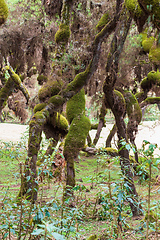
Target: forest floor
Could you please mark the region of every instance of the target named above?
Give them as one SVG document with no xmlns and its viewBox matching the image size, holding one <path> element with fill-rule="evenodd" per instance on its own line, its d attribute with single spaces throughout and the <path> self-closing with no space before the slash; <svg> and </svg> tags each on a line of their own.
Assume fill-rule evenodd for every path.
<svg viewBox="0 0 160 240">
<path fill-rule="evenodd" d="M 114 164 L 106 164 L 107 156 L 105 155 L 99 155 L 86 157 L 86 155 L 81 154 L 79 160 L 75 164 L 76 174 L 77 190 L 75 190 L 76 200 L 76 206 L 79 206 L 78 214 L 80 215 L 82 208 L 85 214 L 85 220 L 79 223 L 78 228 L 81 240 L 85 240 L 92 234 L 102 235 L 108 233 L 112 230 L 113 221 L 106 220 L 104 215 L 99 215 L 105 212 L 101 203 L 97 202 L 97 199 L 101 199 L 102 193 L 106 196 L 106 190 L 109 185 L 108 179 L 110 173 L 110 178 L 112 190 L 117 200 L 120 192 L 118 187 L 121 182 L 121 172 L 118 160 L 114 159 Z M 3 145 L 6 147 L 1 149 L 0 154 L 1 163 L 0 168 L 0 209 L 3 210 L 1 207 L 1 202 L 5 199 L 8 201 L 14 199 L 17 195 L 20 188 L 19 167 L 19 163 L 25 161 L 26 149 L 19 149 L 11 144 Z M 137 219 L 134 219 L 130 213 L 130 209 L 125 201 L 123 216 L 127 224 L 124 228 L 125 230 L 121 239 L 130 240 L 139 239 L 145 239 L 146 229 L 143 225 L 145 223 L 144 216 Z M 7 123 L 0 123 L 0 140 L 7 142 L 11 141 L 15 143 L 21 141 L 21 137 L 23 136 L 27 146 L 28 125 L 24 125 Z M 57 199 L 57 204 L 61 201 L 63 190 L 61 182 L 55 180 L 51 181 L 46 179 L 41 184 L 39 190 L 39 199 L 40 203 L 48 203 L 47 207 L 50 207 L 49 202 L 53 200 L 53 198 Z M 139 125 L 139 132 L 137 135 L 136 141 L 138 148 L 140 148 L 143 140 L 147 140 L 153 143 L 157 143 L 160 147 L 160 121 L 146 121 Z M 160 224 L 159 220 L 160 218 L 159 208 L 160 190 L 160 185 L 157 184 L 155 175 L 159 174 L 158 169 L 153 168 L 152 174 L 151 201 L 151 207 L 155 208 L 155 212 L 158 211 L 158 224 Z M 141 182 L 137 176 L 135 176 L 136 189 L 143 205 L 143 209 L 146 210 L 148 195 L 148 182 Z M 97 147 L 103 147 L 107 136 L 113 124 L 107 124 L 106 128 L 103 128 Z M 157 232 L 157 237 L 151 227 L 150 231 L 149 240 L 156 239 L 156 240 L 160 239 L 159 232 Z M 90 133 L 93 139 L 97 130 L 92 130 Z M 9 217 L 10 211 L 9 209 L 5 216 Z M 1 224 L 1 220 L 2 214 L 0 214 L 0 226 Z M 105 237 L 101 240 L 111 239 Z M 117 209 L 115 205 L 115 217 Z M 157 155 L 160 150 L 156 149 Z M 14 240 L 18 238 L 10 238 Z M 75 239 L 74 237 L 70 239 Z"/>
<path fill-rule="evenodd" d="M 160 121 L 156 120 L 158 121 L 144 121 L 139 125 L 138 130 L 139 130 L 136 137 L 136 142 L 138 149 L 141 148 L 143 140 L 147 140 L 151 143 L 156 143 L 160 148 Z M 8 123 L 0 123 L 0 140 L 4 141 L 6 142 L 11 141 L 15 142 L 20 141 L 21 137 L 25 134 L 26 136 L 28 133 L 28 125 L 24 125 Z M 104 147 L 105 145 L 105 141 L 109 133 L 109 132 L 112 128 L 113 124 L 108 123 L 110 124 L 106 124 L 106 127 L 102 130 L 99 141 L 98 141 L 97 145 L 98 149 L 100 147 Z M 96 133 L 96 130 L 92 130 L 91 129 L 90 134 L 92 138 L 93 139 Z M 160 150 L 157 148 L 155 152 L 155 153 L 160 154 Z M 113 146 L 115 142 L 116 143 L 115 139 L 116 137 L 112 140 Z"/>
</svg>

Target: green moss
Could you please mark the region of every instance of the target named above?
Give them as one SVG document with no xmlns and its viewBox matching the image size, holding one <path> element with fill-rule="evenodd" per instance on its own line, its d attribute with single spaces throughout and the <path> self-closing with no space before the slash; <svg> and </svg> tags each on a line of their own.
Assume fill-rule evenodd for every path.
<svg viewBox="0 0 160 240">
<path fill-rule="evenodd" d="M 26 74 L 20 74 L 19 76 L 22 82 L 23 82 L 26 77 Z"/>
<path fill-rule="evenodd" d="M 116 105 L 117 103 L 119 107 L 120 106 L 122 110 L 122 112 L 123 112 L 126 106 L 126 103 L 124 97 L 122 93 L 116 90 L 114 90 L 115 97 L 116 103 Z"/>
<path fill-rule="evenodd" d="M 152 46 L 149 52 L 149 60 L 153 63 L 159 65 L 160 63 L 160 47 Z"/>
<path fill-rule="evenodd" d="M 149 222 L 154 223 L 158 221 L 158 215 L 154 212 L 151 210 L 150 209 L 149 216 L 148 215 L 148 211 L 145 215 L 144 219 L 146 222 L 149 218 Z"/>
<path fill-rule="evenodd" d="M 142 16 L 143 12 L 140 6 L 139 5 L 138 0 L 125 0 L 125 4 L 130 13 L 135 17 L 139 17 Z"/>
<path fill-rule="evenodd" d="M 147 38 L 142 41 L 142 46 L 144 51 L 148 53 L 149 53 L 150 50 L 153 45 L 153 43 L 157 40 L 152 36 L 148 38 Z"/>
<path fill-rule="evenodd" d="M 29 131 L 28 148 L 28 155 L 29 157 L 35 155 L 37 155 L 40 148 L 40 144 L 42 139 L 41 134 L 42 133 L 38 131 L 38 127 L 40 126 L 36 125 L 41 121 L 42 123 L 42 117 L 41 115 L 36 113 L 32 119 L 29 124 Z M 40 119 L 39 120 L 39 121 L 36 120 Z"/>
<path fill-rule="evenodd" d="M 66 113 L 68 121 L 71 123 L 74 118 L 78 115 L 83 113 L 84 115 L 85 109 L 85 93 L 84 89 L 80 89 L 82 90 L 75 95 L 67 102 Z"/>
<path fill-rule="evenodd" d="M 60 43 L 65 43 L 65 44 L 67 43 L 70 36 L 71 32 L 68 25 L 67 25 L 63 23 L 61 23 L 59 27 L 59 29 L 56 33 L 55 36 L 55 40 L 57 44 Z"/>
<path fill-rule="evenodd" d="M 100 148 L 99 152 L 101 153 L 104 152 L 108 154 L 109 155 L 114 156 L 112 157 L 118 156 L 118 150 L 110 147 L 106 147 L 108 148 Z"/>
<path fill-rule="evenodd" d="M 108 22 L 109 20 L 109 14 L 108 13 L 104 13 L 103 15 L 96 26 L 97 29 L 104 27 Z"/>
<path fill-rule="evenodd" d="M 48 80 L 46 76 L 42 75 L 39 75 L 37 78 L 38 84 L 41 85 L 45 82 L 47 82 L 47 80 Z"/>
<path fill-rule="evenodd" d="M 42 109 L 46 107 L 46 103 L 39 103 L 41 104 L 37 104 L 34 108 L 33 112 L 35 113 L 42 110 Z"/>
<path fill-rule="evenodd" d="M 132 121 L 134 119 L 135 121 L 139 123 L 141 120 L 142 116 L 142 112 L 136 97 L 130 92 L 128 90 L 126 93 L 125 91 L 124 97 L 125 95 L 126 107 L 127 113 L 130 120 L 132 117 Z"/>
<path fill-rule="evenodd" d="M 67 119 L 62 115 L 59 113 L 57 113 L 56 118 L 56 126 L 61 129 L 64 130 L 68 130 L 68 126 L 69 126 Z"/>
<path fill-rule="evenodd" d="M 12 76 L 12 78 L 14 81 L 18 86 L 21 85 L 21 80 L 19 76 L 17 75 L 19 74 L 13 73 Z"/>
<path fill-rule="evenodd" d="M 146 30 L 144 31 L 141 33 L 140 32 L 141 44 L 147 37 L 147 31 Z"/>
<path fill-rule="evenodd" d="M 49 80 L 50 81 L 46 81 L 48 82 L 39 90 L 38 95 L 39 100 L 43 102 L 44 101 L 49 98 L 57 94 L 58 94 L 61 89 L 62 83 L 61 81 L 57 81 Z"/>
<path fill-rule="evenodd" d="M 149 91 L 152 87 L 152 86 L 156 84 L 159 85 L 160 85 L 160 74 L 159 70 L 155 71 L 152 71 L 148 73 L 147 77 L 142 80 L 141 85 L 142 88 L 145 92 L 145 90 Z"/>
<path fill-rule="evenodd" d="M 159 70 L 155 71 L 150 71 L 147 76 L 148 80 L 154 83 L 155 85 L 160 79 L 160 74 Z"/>
<path fill-rule="evenodd" d="M 4 69 L 6 72 L 7 70 L 9 74 L 12 81 L 17 85 L 16 87 L 20 90 L 21 90 L 25 97 L 26 97 L 28 103 L 29 97 L 29 93 L 25 86 L 23 85 L 20 78 L 18 74 L 17 74 L 8 66 L 7 65 Z"/>
<path fill-rule="evenodd" d="M 5 1 L 6 0 L 0 0 L 0 25 L 2 25 L 6 20 L 8 16 L 8 7 Z"/>
<path fill-rule="evenodd" d="M 12 94 L 13 86 L 14 85 L 12 80 L 11 77 L 10 77 L 5 84 L 3 88 L 0 89 L 0 110 L 4 108 L 5 107 L 7 103 L 8 97 Z"/>
<path fill-rule="evenodd" d="M 65 101 L 63 97 L 59 95 L 54 95 L 56 96 L 51 97 L 48 102 L 49 103 L 51 103 L 58 107 L 58 106 L 62 106 L 63 105 Z"/>
<path fill-rule="evenodd" d="M 60 113 L 56 112 L 55 115 L 56 116 L 53 116 L 50 120 L 51 124 L 55 127 L 57 127 L 62 130 L 67 131 L 68 129 L 69 124 L 68 123 L 67 119 L 62 115 Z"/>
<path fill-rule="evenodd" d="M 66 158 L 67 159 L 74 159 L 75 156 L 77 156 L 78 152 L 84 147 L 86 138 L 90 129 L 91 126 L 90 121 L 86 116 L 82 115 L 74 118 L 69 129 L 69 131 L 66 138 L 64 146 L 64 155 Z"/>
<path fill-rule="evenodd" d="M 45 116 L 43 110 L 36 112 L 33 117 L 34 118 L 32 118 L 34 122 L 35 120 L 38 125 L 43 125 L 43 124 L 45 120 Z"/>
<path fill-rule="evenodd" d="M 160 97 L 148 97 L 145 99 L 145 103 L 146 101 L 149 105 L 150 104 L 160 103 Z"/>
<path fill-rule="evenodd" d="M 36 163 L 37 166 L 40 166 L 43 162 L 44 161 L 38 160 Z"/>
<path fill-rule="evenodd" d="M 17 86 L 15 86 L 19 88 L 18 89 L 22 91 L 23 94 L 27 100 L 27 104 L 29 100 L 29 97 L 30 99 L 29 93 L 27 89 L 22 83 L 20 78 L 19 75 L 14 72 L 15 71 L 10 70 L 9 72 L 12 79 Z"/>
<path fill-rule="evenodd" d="M 73 81 L 68 84 L 66 89 L 65 89 L 63 93 L 64 93 L 64 96 L 68 96 L 68 94 L 70 91 L 74 91 L 84 86 L 86 82 L 87 76 L 90 70 L 90 64 L 85 71 L 80 73 L 76 75 Z"/>
<path fill-rule="evenodd" d="M 45 109 L 40 110 L 44 113 L 43 114 L 47 120 L 49 118 L 50 114 L 48 110 L 44 108 Z"/>
<path fill-rule="evenodd" d="M 98 240 L 98 239 L 97 235 L 92 235 L 86 240 Z"/>
<path fill-rule="evenodd" d="M 15 73 L 9 66 L 5 66 L 4 71 L 8 71 L 10 75 L 10 76 L 16 85 L 17 84 L 19 87 L 21 84 L 21 80 L 18 74 Z"/>
<path fill-rule="evenodd" d="M 74 118 L 69 129 L 69 131 L 66 137 L 65 143 L 64 145 L 64 149 L 63 153 L 66 161 L 67 161 L 67 168 L 70 168 L 70 170 L 67 175 L 66 184 L 70 186 L 75 186 L 75 177 L 74 162 L 75 158 L 77 158 L 79 151 L 84 147 L 86 138 L 90 129 L 91 123 L 90 125 L 90 120 L 84 115 L 81 114 L 81 115 Z M 72 172 L 72 174 L 69 173 Z"/>
</svg>

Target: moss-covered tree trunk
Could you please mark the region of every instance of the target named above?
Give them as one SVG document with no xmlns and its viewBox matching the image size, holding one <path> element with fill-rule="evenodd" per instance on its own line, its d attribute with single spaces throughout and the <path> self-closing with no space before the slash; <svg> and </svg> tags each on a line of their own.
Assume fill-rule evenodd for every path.
<svg viewBox="0 0 160 240">
<path fill-rule="evenodd" d="M 95 38 L 92 44 L 92 55 L 89 64 L 84 72 L 82 72 L 75 76 L 74 80 L 67 85 L 66 88 L 61 91 L 59 95 L 55 95 L 51 97 L 45 105 L 40 111 L 35 113 L 33 117 L 29 126 L 29 130 L 28 153 L 28 157 L 30 160 L 30 166 L 27 159 L 25 165 L 26 166 L 24 180 L 21 189 L 22 195 L 27 195 L 29 191 L 29 197 L 34 196 L 34 202 L 37 198 L 38 191 L 34 192 L 36 180 L 36 176 L 34 175 L 34 171 L 36 168 L 36 163 L 37 155 L 39 150 L 41 139 L 41 135 L 43 127 L 47 122 L 48 120 L 58 108 L 62 108 L 63 104 L 75 95 L 82 89 L 84 85 L 86 85 L 94 73 L 97 69 L 100 55 L 101 51 L 101 45 L 103 41 L 109 37 L 111 33 L 115 30 L 120 15 L 116 13 L 114 16 L 95 37 Z M 58 31 L 59 31 L 55 37 L 57 44 L 63 44 L 63 38 L 66 34 L 64 35 L 60 33 L 67 31 L 67 36 L 69 38 L 70 31 L 68 31 L 68 27 L 64 26 L 64 22 L 63 24 Z M 27 171 L 28 167 L 32 166 L 32 160 L 34 166 L 32 171 Z M 32 179 L 32 183 L 30 187 L 27 183 L 28 179 Z M 68 172 L 70 172 L 70 168 L 72 168 L 72 164 L 68 165 Z M 117 6 L 120 6 L 121 1 L 117 0 Z M 74 177 L 74 173 L 72 169 L 70 175 Z M 64 4 L 68 2 L 71 3 L 71 1 L 63 1 Z M 33 172 L 34 179 L 30 176 Z M 87 122 L 89 121 L 84 119 L 85 121 Z M 84 118 L 86 116 L 81 116 Z M 82 147 L 82 142 L 81 145 Z"/>
<path fill-rule="evenodd" d="M 65 141 L 64 148 L 64 156 L 67 163 L 67 171 L 66 188 L 67 192 L 71 190 L 69 189 L 75 186 L 75 175 L 74 162 L 77 158 L 80 150 L 84 147 L 87 136 L 90 129 L 90 123 L 89 119 L 85 116 L 85 92 L 83 88 L 81 91 L 74 96 L 67 102 L 67 106 L 66 110 L 68 119 L 71 124 L 70 128 Z"/>
<path fill-rule="evenodd" d="M 106 77 L 104 85 L 105 103 L 107 108 L 108 106 L 112 111 L 114 115 L 116 123 L 118 136 L 118 145 L 120 157 L 121 168 L 125 178 L 126 185 L 126 189 L 128 196 L 128 201 L 130 205 L 133 216 L 136 216 L 142 213 L 141 212 L 138 203 L 138 197 L 133 180 L 133 176 L 130 165 L 129 157 L 129 153 L 127 149 L 122 146 L 121 141 L 127 141 L 126 126 L 125 127 L 124 117 L 126 109 L 126 105 L 125 100 L 123 96 L 120 92 L 114 90 L 114 86 L 117 79 L 118 67 L 119 60 L 120 54 L 123 48 L 123 46 L 129 30 L 131 22 L 131 18 L 124 8 L 124 14 L 122 14 L 120 20 L 120 24 L 118 25 L 112 40 L 111 47 L 107 62 L 106 69 Z"/>
</svg>

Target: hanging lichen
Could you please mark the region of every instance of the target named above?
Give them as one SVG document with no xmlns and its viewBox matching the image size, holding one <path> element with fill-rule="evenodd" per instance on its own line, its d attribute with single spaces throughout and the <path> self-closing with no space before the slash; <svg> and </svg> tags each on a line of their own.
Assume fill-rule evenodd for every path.
<svg viewBox="0 0 160 240">
<path fill-rule="evenodd" d="M 60 23 L 59 28 L 55 35 L 55 41 L 57 44 L 55 54 L 55 58 L 60 59 L 63 55 L 65 53 L 67 44 L 70 36 L 71 34 L 69 23 L 70 15 L 70 8 L 72 4 L 72 1 L 68 0 L 63 0 L 63 5 L 61 13 L 61 25 Z"/>
</svg>

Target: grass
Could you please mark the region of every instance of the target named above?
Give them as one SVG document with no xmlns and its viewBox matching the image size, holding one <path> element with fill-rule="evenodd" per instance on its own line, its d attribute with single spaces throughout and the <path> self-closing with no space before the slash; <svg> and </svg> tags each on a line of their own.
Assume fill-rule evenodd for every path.
<svg viewBox="0 0 160 240">
<path fill-rule="evenodd" d="M 75 198 L 74 200 L 77 212 L 73 220 L 71 215 L 64 217 L 65 221 L 68 221 L 66 228 L 71 222 L 74 226 L 73 231 L 70 230 L 70 234 L 68 239 L 87 239 L 92 233 L 102 237 L 99 239 L 116 239 L 116 222 L 114 219 L 118 219 L 119 204 L 118 202 L 121 197 L 120 193 L 123 193 L 123 181 L 118 158 L 111 158 L 107 155 L 103 154 L 99 154 L 94 156 L 87 156 L 82 152 L 75 164 L 77 185 L 75 189 Z M 12 210 L 8 213 L 6 213 L 6 220 L 15 210 L 15 215 L 20 213 L 15 209 L 19 206 L 14 207 L 16 197 L 20 187 L 19 163 L 25 161 L 26 153 L 26 149 L 24 145 L 15 145 L 11 143 L 1 143 L 0 155 L 1 159 L 0 168 L 0 193 L 1 205 L 5 198 Z M 45 206 L 55 219 L 59 221 L 61 211 L 61 207 L 64 207 L 62 203 L 63 187 L 63 183 L 55 182 L 54 179 L 49 182 L 46 178 L 40 185 L 38 199 L 38 204 L 35 211 L 39 211 Z M 123 231 L 120 239 L 143 239 L 146 233 L 146 230 L 144 216 L 138 219 L 133 219 L 130 209 L 126 200 L 122 198 L 123 206 L 123 210 L 121 214 L 123 225 Z M 152 187 L 150 196 L 151 202 L 151 209 L 159 215 L 159 206 L 160 186 L 155 184 L 155 175 L 157 175 L 157 169 L 156 166 L 153 170 L 153 178 L 151 184 Z M 147 209 L 148 189 L 148 181 L 139 182 L 139 177 L 135 176 L 135 180 L 136 188 L 140 197 L 144 210 Z M 53 202 L 59 206 L 57 210 L 53 212 Z M 110 199 L 108 193 L 110 186 L 113 199 Z M 43 220 L 47 221 L 50 219 L 45 216 Z M 66 208 L 63 214 L 68 214 Z M 4 215 L 4 208 L 0 209 Z M 74 208 L 73 208 L 70 214 L 73 214 Z M 44 216 L 44 212 L 42 210 L 42 216 Z M 155 162 L 160 160 L 154 159 Z M 82 217 L 78 217 L 81 213 Z M 151 232 L 155 232 L 152 228 Z M 76 234 L 78 231 L 79 237 Z"/>
<path fill-rule="evenodd" d="M 160 111 L 157 105 L 158 104 L 154 104 L 154 105 L 147 106 L 147 107 L 144 114 L 143 119 L 143 121 L 152 121 L 159 120 L 160 118 Z"/>
</svg>

